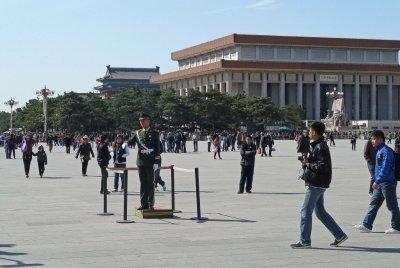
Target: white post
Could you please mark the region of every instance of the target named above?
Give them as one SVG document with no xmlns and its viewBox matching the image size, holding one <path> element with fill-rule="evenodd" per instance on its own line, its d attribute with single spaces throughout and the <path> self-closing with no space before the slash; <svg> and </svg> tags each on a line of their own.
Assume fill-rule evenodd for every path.
<svg viewBox="0 0 400 268">
<path fill-rule="evenodd" d="M 249 94 L 249 73 L 245 72 L 244 75 L 244 88 L 243 88 L 246 95 L 248 96 Z"/>
<path fill-rule="evenodd" d="M 285 106 L 285 75 L 286 74 L 282 73 L 280 75 L 280 79 L 279 96 L 279 107 L 281 108 Z"/>
<path fill-rule="evenodd" d="M 376 79 L 376 75 L 372 75 L 371 92 L 371 120 L 376 120 L 377 118 L 377 111 L 376 100 L 377 92 Z"/>
<path fill-rule="evenodd" d="M 299 106 L 303 106 L 303 79 L 302 74 L 298 74 L 297 77 L 297 103 Z"/>
<path fill-rule="evenodd" d="M 390 75 L 388 77 L 388 120 L 393 120 L 393 77 L 394 76 Z"/>
<path fill-rule="evenodd" d="M 262 79 L 261 94 L 262 97 L 266 97 L 268 96 L 267 93 L 267 73 L 263 72 L 262 75 Z"/>
<path fill-rule="evenodd" d="M 316 120 L 320 120 L 320 84 L 319 75 L 316 76 L 315 87 L 315 109 L 314 114 L 315 112 L 314 119 Z"/>
<path fill-rule="evenodd" d="M 355 89 L 354 100 L 354 112 L 355 110 L 354 119 L 357 120 L 355 121 L 360 120 L 360 77 L 359 75 L 355 75 L 355 84 L 354 91 Z"/>
</svg>

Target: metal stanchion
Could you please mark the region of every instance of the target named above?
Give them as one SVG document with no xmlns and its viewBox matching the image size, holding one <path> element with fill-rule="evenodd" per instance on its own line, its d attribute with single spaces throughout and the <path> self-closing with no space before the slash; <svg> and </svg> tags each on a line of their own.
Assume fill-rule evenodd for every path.
<svg viewBox="0 0 400 268">
<path fill-rule="evenodd" d="M 171 203 L 172 209 L 174 213 L 180 213 L 183 211 L 177 210 L 175 208 L 175 172 L 173 164 L 171 167 Z"/>
<path fill-rule="evenodd" d="M 128 171 L 126 170 L 124 170 L 124 179 L 123 177 L 124 185 L 124 203 L 123 220 L 118 220 L 115 222 L 120 223 L 134 223 L 135 221 L 127 219 L 127 213 L 128 207 L 127 203 L 128 193 Z"/>
<path fill-rule="evenodd" d="M 199 222 L 205 221 L 209 219 L 205 217 L 201 217 L 200 199 L 200 194 L 199 177 L 199 172 L 198 168 L 195 168 L 195 175 L 196 193 L 196 197 L 197 213 L 197 217 L 194 217 L 190 219 L 192 220 L 196 220 Z"/>
<path fill-rule="evenodd" d="M 98 213 L 97 215 L 102 216 L 106 216 L 115 215 L 112 213 L 107 212 L 107 196 L 108 192 L 107 187 L 107 177 L 104 181 L 103 178 L 103 172 L 102 170 L 102 174 L 103 196 L 103 211 L 102 213 Z"/>
</svg>

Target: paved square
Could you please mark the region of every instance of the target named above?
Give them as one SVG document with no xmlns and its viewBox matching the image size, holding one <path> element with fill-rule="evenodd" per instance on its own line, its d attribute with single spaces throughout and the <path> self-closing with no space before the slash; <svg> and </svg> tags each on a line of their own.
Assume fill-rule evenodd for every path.
<svg viewBox="0 0 400 268">
<path fill-rule="evenodd" d="M 400 236 L 389 236 L 382 233 L 389 227 L 390 217 L 384 205 L 381 210 L 375 223 L 374 234 L 360 234 L 351 227 L 362 220 L 369 201 L 368 190 L 368 172 L 362 156 L 363 141 L 359 141 L 357 151 L 351 151 L 349 140 L 337 141 L 337 146 L 331 149 L 333 161 L 333 181 L 326 195 L 326 208 L 349 236 L 349 240 L 340 248 L 330 248 L 329 244 L 334 239 L 314 216 L 312 239 L 314 250 L 293 250 L 288 246 L 299 238 L 299 210 L 303 200 L 304 184 L 296 179 L 299 167 L 294 141 L 277 141 L 275 155 L 271 158 L 256 158 L 253 194 L 236 195 L 240 173 L 239 156 L 237 152 L 222 153 L 223 160 L 213 160 L 204 143 L 200 143 L 200 152 L 184 154 L 163 154 L 163 165 L 174 164 L 179 167 L 190 168 L 199 167 L 200 174 L 202 213 L 211 220 L 200 224 L 188 219 L 196 215 L 194 179 L 192 174 L 176 172 L 176 207 L 184 212 L 169 220 L 144 220 L 133 217 L 133 208 L 139 204 L 137 174 L 129 173 L 129 217 L 137 223 L 123 225 L 115 222 L 122 218 L 123 197 L 121 193 L 109 195 L 109 210 L 115 216 L 101 217 L 96 215 L 102 208 L 102 197 L 99 193 L 100 171 L 94 160 L 90 161 L 87 178 L 80 177 L 80 161 L 74 158 L 74 154 L 66 155 L 59 146 L 50 155 L 44 178 L 40 180 L 35 157 L 32 162 L 31 179 L 25 179 L 19 151 L 16 160 L 6 160 L 3 148 L 0 152 L 0 215 L 0 267 L 44 266 L 55 267 L 304 267 L 400 267 Z M 170 192 L 157 192 L 156 203 L 170 206 Z M 127 166 L 134 166 L 136 155 L 132 151 Z M 169 190 L 169 171 L 162 171 L 162 176 L 166 181 Z M 113 177 L 110 173 L 109 188 L 112 187 Z M 188 142 L 188 149 L 192 152 L 192 146 Z"/>
</svg>

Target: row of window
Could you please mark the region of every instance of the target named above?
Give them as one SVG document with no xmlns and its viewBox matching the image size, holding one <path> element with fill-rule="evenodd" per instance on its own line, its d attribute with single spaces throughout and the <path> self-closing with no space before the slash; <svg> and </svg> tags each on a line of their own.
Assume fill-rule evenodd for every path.
<svg viewBox="0 0 400 268">
<path fill-rule="evenodd" d="M 231 47 L 233 48 L 229 48 L 222 50 L 221 50 L 214 52 L 209 53 L 192 58 L 187 59 L 179 61 L 179 70 L 191 68 L 219 61 L 222 59 L 231 60 L 237 60 L 237 51 L 235 47 Z"/>
<path fill-rule="evenodd" d="M 336 62 L 353 63 L 398 64 L 398 51 L 394 50 L 364 49 L 358 49 L 311 47 L 312 48 L 302 47 L 291 47 L 269 46 L 241 46 L 240 51 L 239 60 L 286 60 L 308 62 L 308 61 L 315 62 Z"/>
</svg>

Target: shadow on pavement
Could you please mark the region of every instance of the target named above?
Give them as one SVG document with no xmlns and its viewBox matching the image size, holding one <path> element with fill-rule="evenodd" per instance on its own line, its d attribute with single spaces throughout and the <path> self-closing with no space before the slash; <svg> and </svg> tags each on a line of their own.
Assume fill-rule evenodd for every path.
<svg viewBox="0 0 400 268">
<path fill-rule="evenodd" d="M 211 222 L 230 222 L 249 223 L 253 223 L 258 222 L 252 220 L 244 219 L 228 215 L 220 213 L 206 213 L 208 217 L 208 215 L 217 215 L 228 218 L 230 219 L 216 219 L 210 218 L 203 220 L 195 220 L 192 218 L 187 218 L 179 217 L 174 215 L 174 218 L 172 218 L 178 220 L 182 220 L 197 221 L 198 223 Z"/>
<path fill-rule="evenodd" d="M 273 195 L 304 195 L 304 192 L 298 193 L 300 192 L 291 192 L 293 193 L 287 192 L 253 192 L 250 194 L 258 194 Z"/>
<path fill-rule="evenodd" d="M 312 249 L 324 250 L 337 251 L 347 251 L 362 252 L 381 253 L 400 253 L 400 248 L 384 248 L 368 247 L 348 246 L 341 246 L 343 247 L 331 248 L 319 248 L 313 247 Z"/>
<path fill-rule="evenodd" d="M 55 176 L 51 177 L 45 176 L 42 178 L 39 179 L 70 179 L 73 177 L 69 177 L 57 176 L 58 177 Z"/>
<path fill-rule="evenodd" d="M 8 264 L 4 264 L 0 265 L 0 267 L 29 267 L 44 266 L 43 264 L 37 263 L 26 263 L 22 261 L 17 260 L 8 258 L 0 257 L 0 260 L 8 261 L 14 263 Z M 27 253 L 16 253 L 12 252 L 0 251 L 0 256 L 16 256 L 27 255 Z M 0 247 L 6 247 L 10 248 L 15 246 L 15 244 L 0 244 Z"/>
</svg>

